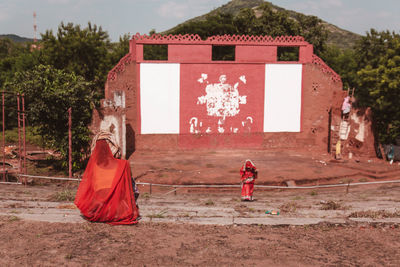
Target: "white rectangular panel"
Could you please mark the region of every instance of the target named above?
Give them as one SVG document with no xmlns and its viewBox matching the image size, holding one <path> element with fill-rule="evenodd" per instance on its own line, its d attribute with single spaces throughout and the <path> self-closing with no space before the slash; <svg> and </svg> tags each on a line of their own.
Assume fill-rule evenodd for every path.
<svg viewBox="0 0 400 267">
<path fill-rule="evenodd" d="M 141 120 L 141 134 L 178 134 L 179 132 L 180 108 L 180 64 L 159 63 L 140 63 L 140 98 Z"/>
<path fill-rule="evenodd" d="M 265 69 L 265 88 L 264 111 L 264 132 L 300 132 L 301 125 L 302 81 L 302 64 L 266 64 Z"/>
</svg>

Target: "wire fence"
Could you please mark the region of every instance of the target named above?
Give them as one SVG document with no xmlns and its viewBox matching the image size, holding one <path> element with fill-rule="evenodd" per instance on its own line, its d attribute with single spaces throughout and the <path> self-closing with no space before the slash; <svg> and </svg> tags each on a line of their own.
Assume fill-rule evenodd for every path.
<svg viewBox="0 0 400 267">
<path fill-rule="evenodd" d="M 400 180 L 391 180 L 387 181 L 362 182 L 334 184 L 323 185 L 303 186 L 284 186 L 262 185 L 256 185 L 257 188 L 282 189 L 314 189 L 321 188 L 342 187 L 357 186 L 362 185 L 381 184 L 396 183 L 400 183 Z M 224 185 L 206 184 L 193 184 L 187 185 L 167 184 L 151 183 L 141 182 L 137 182 L 136 185 L 147 185 L 151 187 L 154 186 L 162 187 L 183 188 L 238 188 L 242 187 L 238 184 L 228 184 Z M 70 181 L 81 181 L 81 178 L 58 177 L 44 176 L 39 176 L 21 174 L 17 176 L 24 178 L 45 179 L 53 180 Z M 23 184 L 20 182 L 15 183 L 9 182 L 0 182 L 0 184 Z M 21 181 L 23 179 L 18 179 Z"/>
</svg>

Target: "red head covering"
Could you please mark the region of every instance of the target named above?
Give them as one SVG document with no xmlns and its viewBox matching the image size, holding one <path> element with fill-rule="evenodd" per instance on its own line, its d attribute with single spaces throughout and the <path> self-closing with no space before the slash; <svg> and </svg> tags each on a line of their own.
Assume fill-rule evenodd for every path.
<svg viewBox="0 0 400 267">
<path fill-rule="evenodd" d="M 255 168 L 253 169 L 257 168 L 255 166 L 250 159 L 247 159 L 245 162 L 245 168 Z"/>
</svg>

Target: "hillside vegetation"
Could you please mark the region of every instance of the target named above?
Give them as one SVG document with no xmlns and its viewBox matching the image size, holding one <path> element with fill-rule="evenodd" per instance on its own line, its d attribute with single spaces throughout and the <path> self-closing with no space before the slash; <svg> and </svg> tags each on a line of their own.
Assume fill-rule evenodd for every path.
<svg viewBox="0 0 400 267">
<path fill-rule="evenodd" d="M 228 3 L 205 14 L 188 20 L 164 32 L 168 34 L 173 32 L 177 29 L 189 23 L 207 20 L 207 17 L 215 15 L 219 13 L 224 14 L 229 14 L 233 16 L 237 16 L 243 8 L 248 8 L 253 10 L 255 12 L 256 16 L 260 16 L 260 12 L 258 9 L 261 5 L 266 3 L 270 5 L 273 11 L 278 12 L 283 12 L 287 13 L 290 18 L 296 21 L 300 21 L 298 20 L 305 15 L 301 13 L 290 10 L 287 10 L 281 7 L 274 5 L 269 2 L 261 0 L 233 0 Z M 327 31 L 327 39 L 326 43 L 334 45 L 341 49 L 345 49 L 352 48 L 357 40 L 359 40 L 361 36 L 357 34 L 340 28 L 336 26 L 325 21 L 321 20 L 321 25 L 323 25 Z"/>
<path fill-rule="evenodd" d="M 33 42 L 33 39 L 29 38 L 21 37 L 17 35 L 13 34 L 0 34 L 0 39 L 9 39 L 14 42 L 18 43 L 22 43 Z"/>
</svg>

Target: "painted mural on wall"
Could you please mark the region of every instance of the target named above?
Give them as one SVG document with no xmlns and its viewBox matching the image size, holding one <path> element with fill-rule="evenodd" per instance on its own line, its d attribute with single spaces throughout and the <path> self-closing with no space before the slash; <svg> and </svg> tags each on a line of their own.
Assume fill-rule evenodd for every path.
<svg viewBox="0 0 400 267">
<path fill-rule="evenodd" d="M 187 108 L 183 114 L 186 118 L 181 118 L 181 131 L 192 134 L 226 134 L 247 133 L 259 131 L 262 118 L 261 110 L 262 112 L 263 90 L 263 77 L 262 73 L 258 76 L 253 73 L 249 74 L 241 68 L 235 69 L 230 68 L 225 70 L 210 65 L 203 69 L 196 72 L 197 76 L 192 73 L 191 81 L 186 85 L 182 86 L 183 91 L 181 95 L 183 99 L 188 99 L 192 106 Z M 181 106 L 186 102 L 181 100 Z M 184 80 L 188 81 L 189 77 Z"/>
</svg>

